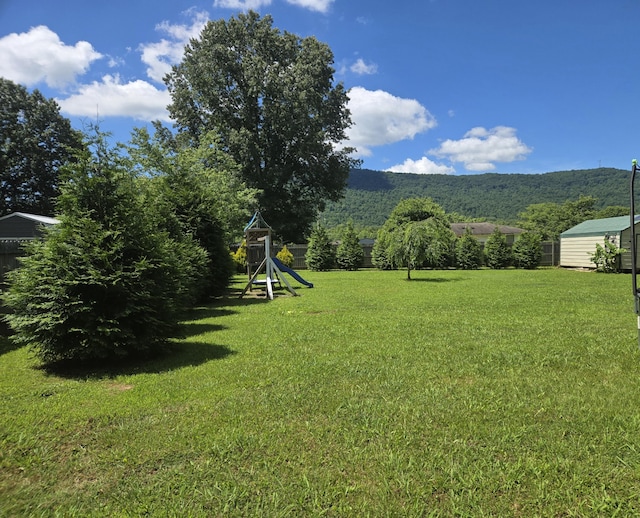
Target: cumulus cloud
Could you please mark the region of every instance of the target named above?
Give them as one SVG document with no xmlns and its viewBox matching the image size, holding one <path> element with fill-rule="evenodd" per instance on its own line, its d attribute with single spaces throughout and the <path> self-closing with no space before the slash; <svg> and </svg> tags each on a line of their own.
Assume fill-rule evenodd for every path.
<svg viewBox="0 0 640 518">
<path fill-rule="evenodd" d="M 74 46 L 63 44 L 58 35 L 45 26 L 37 26 L 24 33 L 12 33 L 0 39 L 0 75 L 15 82 L 31 86 L 44 81 L 49 87 L 61 87 L 74 82 L 77 76 L 85 73 L 93 61 L 100 59 L 102 55 L 93 48 L 91 44 L 85 41 L 79 41 Z"/>
<path fill-rule="evenodd" d="M 378 66 L 375 63 L 368 64 L 360 57 L 354 64 L 352 64 L 350 68 L 351 72 L 355 73 L 359 75 L 369 75 L 377 73 Z"/>
<path fill-rule="evenodd" d="M 166 107 L 170 102 L 170 96 L 167 90 L 160 90 L 148 82 L 140 80 L 123 83 L 117 75 L 105 75 L 100 82 L 95 81 L 90 84 L 81 85 L 76 93 L 64 99 L 56 99 L 63 113 L 74 116 L 95 117 L 97 113 L 100 117 L 107 116 L 117 116 L 130 117 L 142 121 L 161 120 L 170 121 Z"/>
<path fill-rule="evenodd" d="M 354 125 L 348 131 L 349 141 L 344 144 L 357 148 L 357 157 L 371 156 L 371 147 L 389 144 L 408 139 L 413 139 L 416 134 L 429 130 L 437 125 L 436 119 L 416 100 L 396 97 L 387 92 L 381 90 L 371 91 L 361 87 L 354 87 L 349 92 L 349 107 Z"/>
<path fill-rule="evenodd" d="M 438 148 L 430 150 L 429 153 L 439 158 L 446 158 L 453 162 L 463 163 L 465 168 L 470 171 L 488 171 L 496 168 L 495 163 L 499 162 L 506 163 L 524 159 L 532 150 L 516 137 L 516 128 L 498 126 L 488 130 L 482 127 L 476 127 L 467 132 L 461 140 L 445 140 Z"/>
<path fill-rule="evenodd" d="M 290 4 L 295 5 L 315 11 L 323 13 L 326 13 L 329 9 L 331 5 L 335 0 L 285 0 Z"/>
<path fill-rule="evenodd" d="M 140 45 L 141 59 L 148 67 L 146 71 L 148 77 L 161 84 L 165 75 L 170 72 L 172 65 L 180 62 L 183 56 L 184 48 L 185 44 L 192 38 L 198 37 L 208 20 L 208 14 L 205 12 L 194 12 L 192 21 L 190 25 L 170 24 L 166 21 L 156 26 L 156 30 L 165 33 L 169 38 L 167 39 L 163 38 L 158 42 L 144 44 Z"/>
<path fill-rule="evenodd" d="M 237 9 L 247 10 L 258 9 L 263 6 L 267 6 L 271 4 L 271 0 L 214 0 L 214 7 Z"/>
<path fill-rule="evenodd" d="M 269 6 L 272 2 L 272 0 L 214 0 L 214 7 L 234 9 L 240 9 L 244 11 L 251 10 L 251 9 L 256 10 L 264 6 Z M 289 4 L 294 5 L 318 12 L 324 13 L 328 12 L 329 8 L 335 0 L 285 0 Z"/>
<path fill-rule="evenodd" d="M 403 164 L 398 164 L 387 169 L 386 171 L 402 173 L 427 174 L 450 174 L 455 173 L 455 169 L 453 167 L 441 164 L 437 164 L 426 157 L 424 157 L 419 160 L 415 161 L 411 159 L 407 159 Z"/>
</svg>

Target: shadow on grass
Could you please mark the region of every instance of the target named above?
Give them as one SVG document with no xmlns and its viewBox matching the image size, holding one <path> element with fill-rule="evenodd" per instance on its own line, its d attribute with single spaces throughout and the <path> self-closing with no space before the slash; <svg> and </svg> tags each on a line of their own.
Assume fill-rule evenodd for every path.
<svg viewBox="0 0 640 518">
<path fill-rule="evenodd" d="M 9 336 L 4 335 L 0 335 L 0 356 L 23 347 L 22 345 L 17 344 L 13 342 Z"/>
<path fill-rule="evenodd" d="M 197 340 L 195 341 L 173 341 L 152 356 L 140 357 L 129 357 L 115 360 L 77 361 L 64 361 L 42 364 L 38 368 L 51 375 L 75 379 L 93 379 L 145 373 L 161 373 L 191 366 L 197 366 L 213 360 L 219 360 L 237 353 L 226 346 Z M 191 309 L 184 316 L 179 340 L 225 329 L 223 325 L 215 323 L 215 318 L 235 314 L 238 307 L 264 303 L 266 298 L 252 295 L 242 298 L 238 298 L 243 289 L 231 289 L 226 296 L 213 299 L 208 304 Z M 0 336 L 0 355 L 18 348 L 8 337 Z"/>
<path fill-rule="evenodd" d="M 455 278 L 433 277 L 413 277 L 412 273 L 412 278 L 407 280 L 405 276 L 405 281 L 413 283 L 422 283 L 420 282 L 429 283 L 436 283 L 457 282 L 463 279 L 459 277 Z"/>
<path fill-rule="evenodd" d="M 219 360 L 237 353 L 225 346 L 202 342 L 190 342 L 171 343 L 167 350 L 151 358 L 129 358 L 125 360 L 105 362 L 60 362 L 42 365 L 38 368 L 50 375 L 71 379 L 98 379 L 109 378 L 124 375 L 147 374 L 158 374 L 172 371 L 187 367 L 198 366 L 214 360 Z"/>
<path fill-rule="evenodd" d="M 223 359 L 237 353 L 226 346 L 202 341 L 181 341 L 206 333 L 222 330 L 227 327 L 215 322 L 216 317 L 228 316 L 237 313 L 236 307 L 264 302 L 253 297 L 240 299 L 232 294 L 214 299 L 208 304 L 191 309 L 184 316 L 177 342 L 173 341 L 161 351 L 150 357 L 139 358 L 131 357 L 120 360 L 85 362 L 64 361 L 40 365 L 39 368 L 48 374 L 71 379 L 98 379 L 126 375 L 167 372 L 185 367 L 201 365 L 210 361 Z"/>
</svg>

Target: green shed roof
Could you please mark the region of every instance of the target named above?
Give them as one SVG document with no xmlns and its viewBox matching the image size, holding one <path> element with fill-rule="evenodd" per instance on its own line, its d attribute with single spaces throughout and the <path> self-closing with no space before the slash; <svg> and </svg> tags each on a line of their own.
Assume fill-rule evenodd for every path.
<svg viewBox="0 0 640 518">
<path fill-rule="evenodd" d="M 621 216 L 617 217 L 589 220 L 583 222 L 561 233 L 561 237 L 581 236 L 596 235 L 614 232 L 620 232 L 630 227 L 630 216 Z M 636 215 L 634 220 L 637 224 L 640 220 L 640 216 Z"/>
</svg>

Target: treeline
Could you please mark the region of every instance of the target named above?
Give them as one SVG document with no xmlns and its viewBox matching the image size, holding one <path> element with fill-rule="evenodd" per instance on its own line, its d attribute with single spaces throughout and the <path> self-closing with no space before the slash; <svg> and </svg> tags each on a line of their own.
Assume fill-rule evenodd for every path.
<svg viewBox="0 0 640 518">
<path fill-rule="evenodd" d="M 427 196 L 444 208 L 447 213 L 455 213 L 465 218 L 479 219 L 517 225 L 521 213 L 534 203 L 562 203 L 584 196 L 596 198 L 596 208 L 600 209 L 610 206 L 624 206 L 628 204 L 628 193 L 629 171 L 610 168 L 597 169 L 564 171 L 541 174 L 487 174 L 460 176 L 444 175 L 423 175 L 385 172 L 362 169 L 351 171 L 345 196 L 341 201 L 329 203 L 319 219 L 328 229 L 343 224 L 350 220 L 358 227 L 378 227 L 383 225 L 395 206 L 403 199 Z"/>
</svg>

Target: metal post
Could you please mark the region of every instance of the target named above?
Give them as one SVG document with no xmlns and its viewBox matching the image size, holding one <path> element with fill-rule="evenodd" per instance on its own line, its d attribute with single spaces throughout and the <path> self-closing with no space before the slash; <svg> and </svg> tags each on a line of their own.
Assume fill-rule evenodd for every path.
<svg viewBox="0 0 640 518">
<path fill-rule="evenodd" d="M 640 346 L 640 299 L 637 284 L 637 244 L 635 222 L 635 177 L 637 169 L 637 160 L 632 160 L 632 167 L 630 185 L 630 213 L 631 263 L 632 287 L 634 299 L 635 312 L 637 316 L 638 340 L 639 348 Z"/>
</svg>

